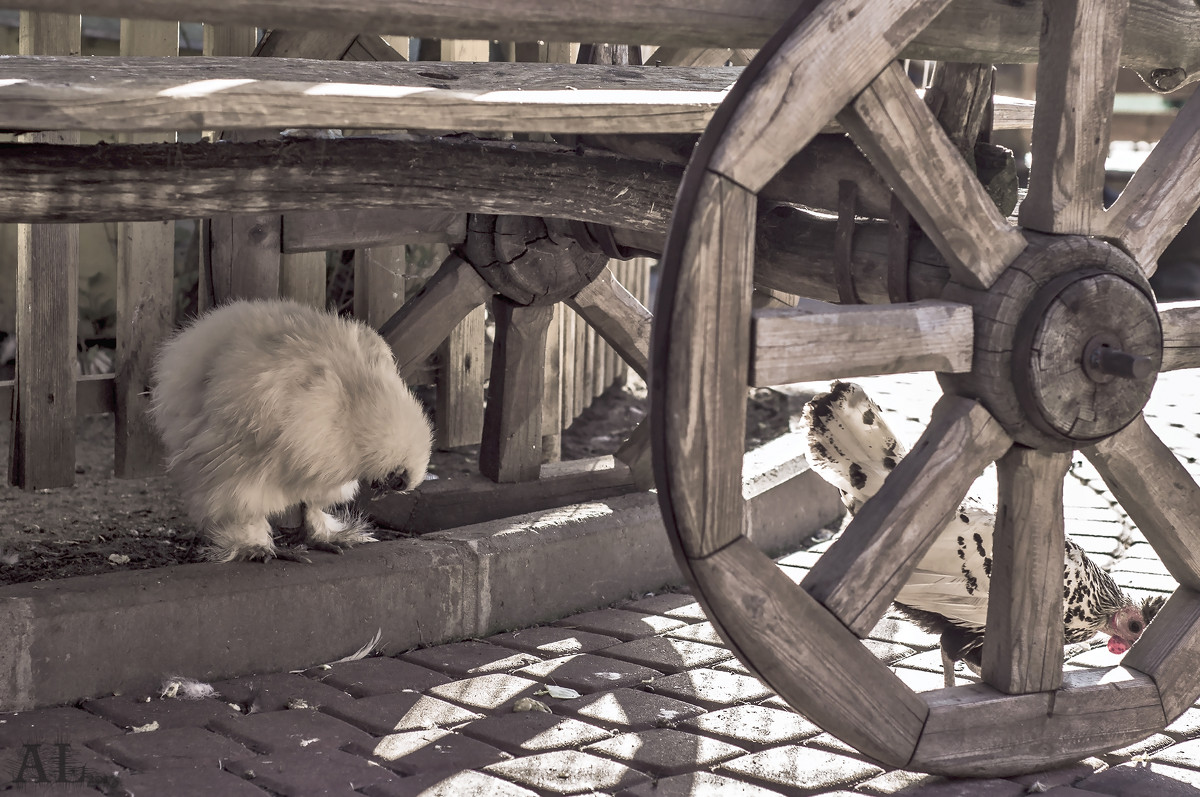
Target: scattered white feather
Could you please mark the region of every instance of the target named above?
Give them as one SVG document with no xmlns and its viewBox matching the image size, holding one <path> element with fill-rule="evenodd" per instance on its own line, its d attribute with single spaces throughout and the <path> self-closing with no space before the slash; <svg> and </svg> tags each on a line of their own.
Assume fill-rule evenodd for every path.
<svg viewBox="0 0 1200 797">
<path fill-rule="evenodd" d="M 142 733 L 151 732 L 159 730 L 159 725 L 158 721 L 153 721 L 149 723 L 141 726 L 135 726 L 130 728 L 131 732 L 136 733 Z"/>
<path fill-rule="evenodd" d="M 219 697 L 217 690 L 210 685 L 191 678 L 179 676 L 173 676 L 164 680 L 160 696 L 164 698 L 176 698 L 188 700 L 196 700 Z"/>
<path fill-rule="evenodd" d="M 367 657 L 376 649 L 380 642 L 382 633 L 381 629 L 377 629 L 377 631 L 373 638 L 366 643 L 357 651 L 349 655 L 329 663 L 330 665 L 350 662 L 360 660 Z"/>
</svg>

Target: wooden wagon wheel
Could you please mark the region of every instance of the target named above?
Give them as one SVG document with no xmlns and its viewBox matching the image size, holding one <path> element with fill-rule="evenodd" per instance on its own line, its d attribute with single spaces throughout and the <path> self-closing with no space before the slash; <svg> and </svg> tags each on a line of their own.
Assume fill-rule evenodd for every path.
<svg viewBox="0 0 1200 797">
<path fill-rule="evenodd" d="M 1114 206 L 1105 212 L 1101 198 L 1104 158 L 1127 1 L 1077 0 L 1045 3 L 1030 191 L 1015 228 L 997 210 L 893 59 L 944 8 L 946 0 L 809 0 L 750 65 L 710 125 L 685 175 L 665 252 L 652 346 L 652 442 L 660 503 L 676 552 L 714 623 L 739 657 L 793 706 L 866 755 L 892 766 L 953 775 L 1002 775 L 1054 765 L 1144 738 L 1179 716 L 1200 693 L 1195 671 L 1200 651 L 1200 489 L 1140 415 L 1158 371 L 1200 364 L 1176 353 L 1200 343 L 1193 310 L 1158 309 L 1146 282 L 1159 253 L 1200 204 L 1200 100 L 1191 100 Z M 921 440 L 799 586 L 747 540 L 741 481 L 746 385 L 937 369 L 944 393 Z M 948 264 L 952 280 L 939 301 L 789 313 L 751 311 L 757 193 L 834 115 L 889 182 Z M 1000 507 L 982 684 L 915 694 L 861 644 L 976 477 L 993 461 L 998 462 Z M 1119 667 L 1062 674 L 1063 479 L 1075 448 L 1090 458 L 1181 586 Z M 795 345 L 771 347 L 781 336 Z"/>
</svg>

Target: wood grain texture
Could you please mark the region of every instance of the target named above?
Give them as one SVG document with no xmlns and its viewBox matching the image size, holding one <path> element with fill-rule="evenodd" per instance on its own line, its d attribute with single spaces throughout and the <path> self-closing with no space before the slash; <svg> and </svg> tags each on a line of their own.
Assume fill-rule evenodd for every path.
<svg viewBox="0 0 1200 797">
<path fill-rule="evenodd" d="M 836 3 L 809 4 L 810 11 L 775 52 L 740 101 L 710 162 L 711 168 L 756 193 L 820 131 L 822 127 L 899 54 L 900 50 L 940 12 L 948 0 L 848 0 Z M 806 75 L 838 75 L 838 80 L 811 80 Z"/>
<path fill-rule="evenodd" d="M 933 112 L 945 132 L 968 163 L 973 163 L 975 144 L 981 133 L 989 102 L 992 98 L 992 64 L 948 62 L 937 66 L 931 86 L 925 91 L 923 99 Z"/>
<path fill-rule="evenodd" d="M 687 562 L 701 601 L 732 650 L 753 669 L 756 675 L 799 711 L 825 729 L 870 757 L 891 766 L 905 766 L 916 744 L 928 711 L 924 703 L 830 614 L 779 570 L 751 541 L 743 537 L 712 556 Z"/>
<path fill-rule="evenodd" d="M 704 557 L 741 536 L 746 526 L 741 477 L 744 435 L 753 263 L 753 227 L 756 205 L 755 196 L 722 176 L 705 172 L 700 193 L 690 221 L 689 234 L 681 254 L 674 312 L 664 323 L 673 347 L 669 361 L 655 361 L 651 384 L 651 394 L 658 392 L 669 409 L 663 428 L 651 427 L 662 440 L 670 484 L 658 486 L 669 491 L 680 542 L 688 557 Z"/>
<path fill-rule="evenodd" d="M 452 255 L 443 261 L 437 272 L 425 284 L 417 294 L 407 299 L 402 308 L 380 326 L 379 332 L 392 348 L 401 377 L 409 377 L 429 355 L 433 354 L 458 323 L 492 296 L 492 289 L 466 261 L 456 255 Z M 482 369 L 482 361 L 477 366 Z"/>
<path fill-rule="evenodd" d="M 305 253 L 282 254 L 280 260 L 280 296 L 323 310 L 326 305 L 326 258 L 324 252 L 303 252 Z M 365 319 L 365 315 L 359 316 L 356 312 L 356 317 Z"/>
<path fill-rule="evenodd" d="M 630 365 L 639 376 L 647 378 L 648 373 L 650 330 L 653 315 L 615 278 L 610 265 L 596 279 L 565 302 L 575 311 Z"/>
<path fill-rule="evenodd" d="M 1112 436 L 1083 451 L 1138 528 L 1150 543 L 1175 580 L 1193 590 L 1200 590 L 1200 536 L 1196 521 L 1200 516 L 1200 488 L 1174 454 L 1150 428 L 1140 414 L 1129 426 Z"/>
<path fill-rule="evenodd" d="M 933 114 L 917 96 L 902 68 L 893 62 L 838 117 L 858 146 L 865 152 L 945 258 L 958 282 L 974 287 L 987 287 L 1025 247 L 1025 239 L 1000 213 L 976 177 L 973 164 L 969 165 L 941 128 Z"/>
<path fill-rule="evenodd" d="M 1036 89 L 1037 103 L 1032 141 L 1033 158 L 1029 179 L 1029 191 L 1020 208 L 1020 225 L 1041 231 L 1090 235 L 1101 232 L 1105 162 L 1109 147 L 1109 131 L 1119 65 L 1119 54 L 1128 12 L 1129 0 L 1058 0 L 1043 5 L 1043 21 Z"/>
<path fill-rule="evenodd" d="M 1063 570 L 1061 556 L 1065 542 L 1063 507 L 1063 482 L 1072 459 L 1069 453 L 1043 452 L 1015 445 L 998 462 L 998 504 L 993 543 L 986 633 L 983 654 L 983 680 L 1003 693 L 1016 694 L 1050 691 L 1061 686 L 1063 654 Z"/>
<path fill-rule="evenodd" d="M 1167 131 L 1131 179 L 1107 213 L 1107 236 L 1118 240 L 1137 262 L 1147 276 L 1155 271 L 1158 257 L 1200 206 L 1200 99 L 1194 94 L 1184 105 Z"/>
<path fill-rule="evenodd" d="M 118 407 L 115 416 L 115 475 L 124 478 L 138 478 L 161 472 L 162 449 L 148 414 L 151 370 L 158 347 L 173 329 L 175 310 L 174 296 L 175 224 L 171 221 L 161 222 L 125 222 L 117 225 L 117 353 L 116 384 Z M 139 20 L 122 20 L 120 31 L 121 56 L 177 56 L 179 49 L 179 23 Z M 167 134 L 126 134 L 117 139 L 125 143 L 144 143 L 175 140 L 174 132 Z"/>
<path fill-rule="evenodd" d="M 1172 722 L 1189 708 L 1200 694 L 1200 680 L 1195 676 L 1200 670 L 1200 594 L 1181 586 L 1170 598 L 1122 662 L 1123 666 L 1144 673 L 1153 679 L 1159 690 L 1167 724 Z"/>
<path fill-rule="evenodd" d="M 938 400 L 925 432 L 906 456 L 802 582 L 802 587 L 861 638 L 872 629 L 907 579 L 984 468 L 1005 453 L 1013 442 L 982 405 L 970 399 L 947 395 Z"/>
<path fill-rule="evenodd" d="M 343 248 L 358 248 L 413 243 L 461 243 L 465 236 L 465 215 L 449 211 L 378 208 L 335 212 L 303 211 L 284 214 L 281 245 L 284 253 L 322 251 Z"/>
<path fill-rule="evenodd" d="M 1061 690 L 1017 696 L 1005 695 L 984 684 L 925 692 L 929 716 L 909 768 L 959 777 L 1004 777 L 1064 764 L 1101 751 L 1115 749 L 1150 735 L 1166 725 L 1156 686 L 1150 678 L 1124 667 L 1066 672 Z"/>
<path fill-rule="evenodd" d="M 14 393 L 8 476 L 10 483 L 28 489 L 68 486 L 74 484 L 76 395 L 75 384 L 79 254 L 79 229 L 74 225 L 18 225 L 16 237 L 15 320 L 17 335 L 17 369 Z M 76 55 L 80 52 L 80 16 L 20 12 L 19 49 L 22 54 L 38 53 Z M 78 144 L 78 134 L 45 133 L 32 136 L 34 142 L 56 145 Z"/>
<path fill-rule="evenodd" d="M 498 295 L 492 302 L 492 313 L 496 326 L 487 404 L 484 415 L 479 460 L 480 473 L 495 481 L 505 483 L 528 481 L 538 478 L 542 461 L 542 422 L 541 409 L 543 396 L 547 330 L 554 313 L 551 305 L 520 306 Z"/>
<path fill-rule="evenodd" d="M 405 245 L 375 246 L 356 249 L 354 255 L 355 281 L 354 316 L 377 329 L 404 305 L 408 295 L 407 252 Z M 324 253 L 318 253 L 321 257 L 324 264 Z"/>
<path fill-rule="evenodd" d="M 115 392 L 115 376 L 111 374 L 80 375 L 75 382 L 76 405 L 77 417 L 81 417 L 115 412 L 116 403 Z M 13 380 L 0 381 L 0 417 L 12 417 L 15 384 Z"/>
<path fill-rule="evenodd" d="M 1162 371 L 1200 367 L 1200 301 L 1171 303 L 1159 306 L 1163 340 Z"/>
<path fill-rule="evenodd" d="M 701 6 L 687 0 L 665 0 L 654 5 L 621 1 L 598 14 L 592 5 L 555 3 L 544 0 L 518 0 L 500 5 L 484 0 L 446 0 L 435 4 L 424 0 L 299 0 L 283 6 L 268 6 L 236 0 L 212 0 L 199 9 L 189 0 L 25 0 L 22 6 L 35 11 L 66 11 L 116 17 L 199 20 L 206 22 L 278 27 L 281 23 L 298 28 L 367 31 L 427 37 L 493 38 L 504 41 L 645 41 L 697 47 L 760 47 L 791 16 L 796 4 L 787 0 L 769 0 L 749 6 L 740 0 L 713 0 Z M 981 0 L 958 0 L 924 29 L 904 51 L 905 58 L 994 63 L 1030 62 L 1036 60 L 1040 22 L 1037 3 L 1017 5 Z M 1156 76 L 1164 91 L 1176 87 L 1169 82 L 1200 76 L 1200 11 L 1191 0 L 1133 0 L 1130 23 L 1122 53 L 1124 63 L 1148 75 L 1154 70 L 1163 70 Z"/>
<path fill-rule="evenodd" d="M 542 446 L 543 462 L 557 462 L 561 460 L 561 433 L 567 424 L 564 423 L 562 389 L 563 321 L 569 310 L 561 303 L 555 303 L 547 334 L 541 410 L 542 424 Z"/>
<path fill-rule="evenodd" d="M 929 370 L 942 371 L 967 371 L 971 366 L 973 347 L 972 311 L 969 306 L 950 302 L 931 301 L 885 306 L 839 306 L 802 298 L 795 309 L 766 309 L 754 311 L 750 379 L 753 387 L 788 383 Z"/>
<path fill-rule="evenodd" d="M 234 299 L 271 299 L 279 296 L 281 216 L 271 214 L 240 214 L 215 216 L 208 220 L 208 245 L 202 255 L 205 271 L 211 280 L 212 294 L 216 306 Z"/>
<path fill-rule="evenodd" d="M 435 432 L 437 445 L 444 449 L 477 444 L 481 441 L 484 418 L 485 351 L 485 311 L 482 304 L 467 313 L 450 333 L 438 350 L 437 395 Z"/>
</svg>

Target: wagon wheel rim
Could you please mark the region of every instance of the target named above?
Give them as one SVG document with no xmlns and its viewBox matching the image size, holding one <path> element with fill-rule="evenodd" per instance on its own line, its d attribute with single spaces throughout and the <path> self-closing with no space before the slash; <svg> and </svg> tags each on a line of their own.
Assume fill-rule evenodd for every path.
<svg viewBox="0 0 1200 797">
<path fill-rule="evenodd" d="M 750 64 L 707 129 L 685 175 L 664 253 L 652 345 L 651 421 L 654 468 L 665 523 L 679 561 L 718 630 L 741 659 L 790 704 L 861 752 L 886 764 L 946 774 L 1008 774 L 1071 760 L 1134 741 L 1166 726 L 1200 694 L 1185 662 L 1200 646 L 1200 560 L 1188 521 L 1200 515 L 1200 490 L 1139 413 L 1163 359 L 1158 309 L 1145 282 L 1154 259 L 1200 204 L 1200 101 L 1191 100 L 1115 206 L 1105 213 L 1100 196 L 1106 128 L 1095 141 L 1073 109 L 1110 107 L 1127 3 L 1081 0 L 1047 5 L 1034 141 L 1054 157 L 1035 164 L 1020 230 L 999 215 L 939 127 L 931 130 L 893 58 L 945 5 L 940 2 L 890 2 L 806 3 Z M 1067 291 L 1114 296 L 1145 331 L 1137 382 L 1145 395 L 1112 413 L 1115 420 L 1081 434 L 1053 407 L 1016 406 L 1015 389 L 1000 397 L 978 387 L 982 374 L 976 365 L 942 381 L 946 390 L 922 439 L 845 531 L 856 544 L 832 547 L 802 585 L 796 585 L 748 541 L 740 478 L 751 320 L 756 194 L 834 113 L 892 185 L 952 269 L 950 297 L 961 298 L 979 329 L 988 327 L 978 297 L 1007 296 L 1040 332 Z M 990 618 L 984 675 L 991 684 L 916 694 L 858 643 L 887 607 L 926 547 L 977 476 L 992 460 L 999 463 L 1001 507 L 996 533 L 1010 539 L 1009 575 L 1013 609 Z M 1083 449 L 1182 586 L 1119 667 L 1062 675 L 1062 604 L 1041 597 L 1048 589 L 1061 596 L 1061 570 L 1046 566 L 1023 581 L 1011 576 L 1016 563 L 1056 561 L 1063 547 L 1062 483 L 1072 449 Z M 1023 371 L 1036 384 L 1039 347 L 1046 339 L 1018 340 L 1008 331 L 1002 374 Z M 873 370 L 860 349 L 842 358 L 861 375 L 911 369 Z M 830 73 L 832 57 L 844 82 L 832 88 L 803 77 Z M 982 738 L 981 730 L 1018 726 L 1017 739 Z M 1185 347 L 1200 345 L 1181 315 L 1176 327 Z M 1042 266 L 1029 285 L 1014 287 L 1028 261 Z M 872 42 L 847 63 L 841 41 Z M 904 561 L 868 555 L 882 548 L 912 551 Z M 936 182 L 920 173 L 916 156 L 937 167 Z M 938 190 L 944 183 L 955 187 L 952 214 Z M 979 355 L 976 335 L 953 341 Z M 892 309 L 915 320 L 921 307 L 897 305 Z M 888 132 L 927 134 L 915 145 Z M 1184 161 L 1180 175 L 1163 168 Z M 1043 388 L 1037 400 L 1057 403 Z"/>
</svg>

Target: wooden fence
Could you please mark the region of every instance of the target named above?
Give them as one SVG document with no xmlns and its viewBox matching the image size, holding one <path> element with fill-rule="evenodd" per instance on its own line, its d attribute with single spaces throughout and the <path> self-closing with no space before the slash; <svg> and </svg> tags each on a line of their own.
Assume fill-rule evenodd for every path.
<svg viewBox="0 0 1200 797">
<path fill-rule="evenodd" d="M 0 384 L 0 410 L 13 418 L 9 481 L 30 490 L 73 484 L 75 421 L 78 415 L 113 412 L 116 424 L 115 472 L 118 477 L 139 477 L 160 471 L 160 451 L 146 415 L 152 355 L 173 326 L 174 222 L 165 220 L 119 222 L 116 253 L 117 343 L 115 374 L 77 374 L 77 296 L 79 241 L 77 224 L 19 224 L 16 280 L 17 378 Z M 376 209 L 223 215 L 206 218 L 201 225 L 200 309 L 236 297 L 285 296 L 323 307 L 326 300 L 326 250 L 354 250 L 354 315 L 378 327 L 421 286 L 408 271 L 406 244 L 425 244 L 441 250 L 464 239 L 466 214 L 459 212 Z M 627 363 L 569 308 L 560 303 L 555 309 L 546 352 L 543 418 L 543 456 L 548 462 L 558 459 L 560 434 L 605 388 L 628 375 Z M 461 323 L 439 349 L 436 360 L 438 445 L 448 447 L 479 444 L 483 427 L 485 383 L 485 317 L 482 305 Z M 305 57 L 332 60 L 402 61 L 411 49 L 408 38 L 314 33 L 260 35 L 253 27 L 205 25 L 202 33 L 205 56 Z M 23 55 L 76 56 L 81 50 L 80 16 L 21 12 L 18 50 Z M 492 51 L 522 60 L 567 61 L 578 45 L 492 47 L 487 41 L 432 40 L 444 61 L 488 61 Z M 122 20 L 120 56 L 178 56 L 179 24 L 174 22 Z M 648 302 L 650 259 L 612 261 L 612 272 L 643 305 Z M 175 133 L 134 131 L 119 133 L 119 143 L 174 142 Z M 79 143 L 78 131 L 24 134 L 23 142 Z M 277 130 L 235 130 L 224 137 L 237 142 L 276 135 Z"/>
</svg>

